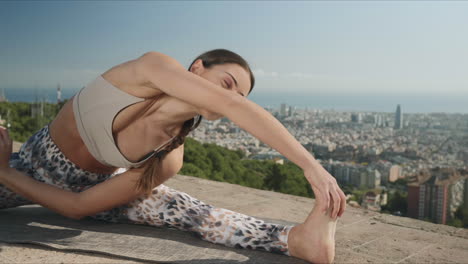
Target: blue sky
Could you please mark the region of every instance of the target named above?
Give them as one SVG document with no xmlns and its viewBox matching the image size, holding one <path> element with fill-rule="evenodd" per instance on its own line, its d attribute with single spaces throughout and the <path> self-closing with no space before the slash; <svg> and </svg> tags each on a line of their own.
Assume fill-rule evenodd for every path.
<svg viewBox="0 0 468 264">
<path fill-rule="evenodd" d="M 374 1 L 255 1 L 140 1 L 0 1 L 0 88 L 54 88 L 59 82 L 64 89 L 79 89 L 98 75 L 115 65 L 133 59 L 150 50 L 160 51 L 173 57 L 186 66 L 202 52 L 216 48 L 226 48 L 238 53 L 250 62 L 258 81 L 254 92 L 284 92 L 332 95 L 337 94 L 407 94 L 468 96 L 468 2 L 456 1 Z"/>
</svg>

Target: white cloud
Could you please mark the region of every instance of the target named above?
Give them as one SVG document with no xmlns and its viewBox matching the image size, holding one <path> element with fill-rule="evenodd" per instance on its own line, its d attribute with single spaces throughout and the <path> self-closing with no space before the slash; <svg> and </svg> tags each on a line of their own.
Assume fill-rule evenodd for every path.
<svg viewBox="0 0 468 264">
<path fill-rule="evenodd" d="M 253 70 L 253 72 L 256 77 L 265 78 L 277 78 L 281 77 L 286 78 L 305 79 L 320 78 L 326 77 L 324 75 L 307 73 L 299 72 L 295 72 L 283 74 L 273 71 L 264 71 L 266 70 L 259 68 L 261 69 L 257 69 Z"/>
<path fill-rule="evenodd" d="M 286 76 L 295 78 L 306 79 L 313 78 L 314 76 L 313 74 L 307 73 L 297 72 L 294 72 L 286 74 Z"/>
<path fill-rule="evenodd" d="M 273 72 L 268 72 L 262 69 L 257 69 L 253 70 L 255 77 L 268 77 L 277 78 L 279 77 L 279 73 L 277 72 L 271 71 Z"/>
</svg>

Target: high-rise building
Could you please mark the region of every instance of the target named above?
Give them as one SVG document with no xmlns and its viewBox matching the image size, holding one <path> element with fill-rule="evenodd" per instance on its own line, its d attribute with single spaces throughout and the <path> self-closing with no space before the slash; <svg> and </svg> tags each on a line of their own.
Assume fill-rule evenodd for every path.
<svg viewBox="0 0 468 264">
<path fill-rule="evenodd" d="M 393 166 L 391 162 L 381 160 L 376 163 L 375 162 L 375 167 L 381 174 L 381 184 L 383 185 L 387 185 L 389 181 L 390 175 L 390 168 Z"/>
<path fill-rule="evenodd" d="M 356 166 L 358 165 L 351 167 L 350 168 L 350 184 L 357 187 L 367 187 L 368 173 L 367 169 L 361 166 Z"/>
<path fill-rule="evenodd" d="M 339 164 L 334 164 L 332 167 L 333 172 L 332 172 L 334 177 L 336 178 L 339 183 L 344 184 L 349 184 L 350 180 L 351 173 L 350 168 L 347 164 L 337 163 Z"/>
<path fill-rule="evenodd" d="M 355 113 L 351 114 L 351 121 L 355 123 L 362 123 L 363 119 L 363 117 L 362 113 Z"/>
<path fill-rule="evenodd" d="M 399 179 L 401 174 L 402 174 L 402 167 L 401 167 L 397 165 L 393 165 L 390 169 L 388 182 L 394 182 Z"/>
<path fill-rule="evenodd" d="M 434 223 L 446 224 L 446 217 L 448 194 L 448 189 L 446 184 L 439 185 L 432 181 L 425 182 L 427 183 L 416 185 L 408 185 L 408 194 L 407 198 L 408 204 L 408 216 L 413 218 L 420 219 L 431 219 Z"/>
<path fill-rule="evenodd" d="M 304 129 L 308 129 L 309 127 L 309 122 L 308 118 L 307 107 L 306 107 L 303 113 L 303 118 L 304 126 L 303 124 Z M 467 156 L 468 158 L 468 155 Z"/>
<path fill-rule="evenodd" d="M 0 102 L 6 102 L 8 101 L 6 97 L 4 92 L 4 88 L 2 88 L 0 95 Z"/>
<path fill-rule="evenodd" d="M 376 127 L 381 127 L 383 124 L 383 120 L 381 115 L 375 115 L 374 122 L 376 123 L 374 123 Z"/>
<path fill-rule="evenodd" d="M 408 183 L 408 195 L 407 199 L 408 203 L 408 216 L 413 218 L 422 219 L 429 219 L 435 223 L 444 224 L 452 217 L 454 212 L 463 202 L 463 198 L 461 194 L 464 192 L 465 181 L 466 175 L 464 176 L 450 169 L 437 169 L 439 170 L 426 171 L 417 176 L 416 182 Z"/>
<path fill-rule="evenodd" d="M 62 93 L 61 90 L 60 83 L 58 83 L 57 88 L 57 104 L 60 104 L 61 102 L 61 97 Z"/>
<path fill-rule="evenodd" d="M 293 107 L 294 106 L 289 106 L 288 109 L 288 116 L 292 116 L 294 112 Z"/>
<path fill-rule="evenodd" d="M 402 129 L 403 127 L 403 120 L 401 108 L 399 104 L 398 103 L 396 112 L 395 117 L 395 127 L 393 128 L 398 129 Z"/>
<path fill-rule="evenodd" d="M 380 187 L 381 181 L 381 174 L 378 170 L 374 169 L 368 168 L 368 172 L 366 182 L 368 184 L 366 184 L 368 188 L 375 188 Z"/>
<path fill-rule="evenodd" d="M 31 112 L 31 116 L 32 118 L 36 118 L 39 116 L 44 116 L 44 101 L 38 101 L 37 98 L 35 102 L 31 104 L 30 108 Z"/>
<path fill-rule="evenodd" d="M 287 105 L 284 103 L 282 103 L 280 109 L 280 115 L 281 117 L 285 117 L 287 113 L 286 114 L 287 109 Z"/>
<path fill-rule="evenodd" d="M 468 179 L 465 179 L 464 186 L 464 193 L 463 191 L 464 195 L 463 195 L 464 197 L 464 202 L 463 202 L 465 210 L 466 209 L 468 209 Z"/>
</svg>

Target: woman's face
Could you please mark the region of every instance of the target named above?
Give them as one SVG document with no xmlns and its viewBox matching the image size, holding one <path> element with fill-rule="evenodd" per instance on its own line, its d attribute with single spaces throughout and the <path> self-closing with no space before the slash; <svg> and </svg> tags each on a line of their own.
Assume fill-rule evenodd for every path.
<svg viewBox="0 0 468 264">
<path fill-rule="evenodd" d="M 233 92 L 238 94 L 238 95 L 246 97 L 250 89 L 250 76 L 248 72 L 238 64 L 228 63 L 230 64 L 215 65 L 210 68 L 204 68 L 201 60 L 197 60 L 191 67 L 191 72 L 192 72 L 212 82 L 213 83 Z M 202 110 L 201 113 L 204 118 L 210 120 L 215 120 L 223 117 L 222 115 L 206 110 Z"/>
</svg>

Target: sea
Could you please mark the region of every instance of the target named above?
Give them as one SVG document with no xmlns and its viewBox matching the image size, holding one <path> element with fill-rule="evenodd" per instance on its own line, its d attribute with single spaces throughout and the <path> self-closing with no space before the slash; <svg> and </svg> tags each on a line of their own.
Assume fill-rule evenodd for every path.
<svg viewBox="0 0 468 264">
<path fill-rule="evenodd" d="M 321 94 L 295 93 L 283 93 L 273 92 L 269 93 L 261 91 L 253 91 L 248 98 L 254 102 L 264 107 L 279 109 L 281 104 L 298 108 L 311 110 L 315 109 L 320 110 L 331 110 L 347 112 L 395 112 L 399 104 L 403 113 L 453 113 L 468 114 L 468 93 L 465 95 L 421 95 L 417 94 L 407 95 L 390 94 L 384 95 L 374 94 L 376 95 L 366 94 L 362 95 L 356 94 Z M 13 102 L 33 102 L 37 100 L 43 100 L 47 102 L 57 102 L 57 94 L 55 89 L 4 89 L 4 94 L 8 101 Z M 80 89 L 62 89 L 62 99 L 67 99 L 72 97 Z"/>
</svg>

